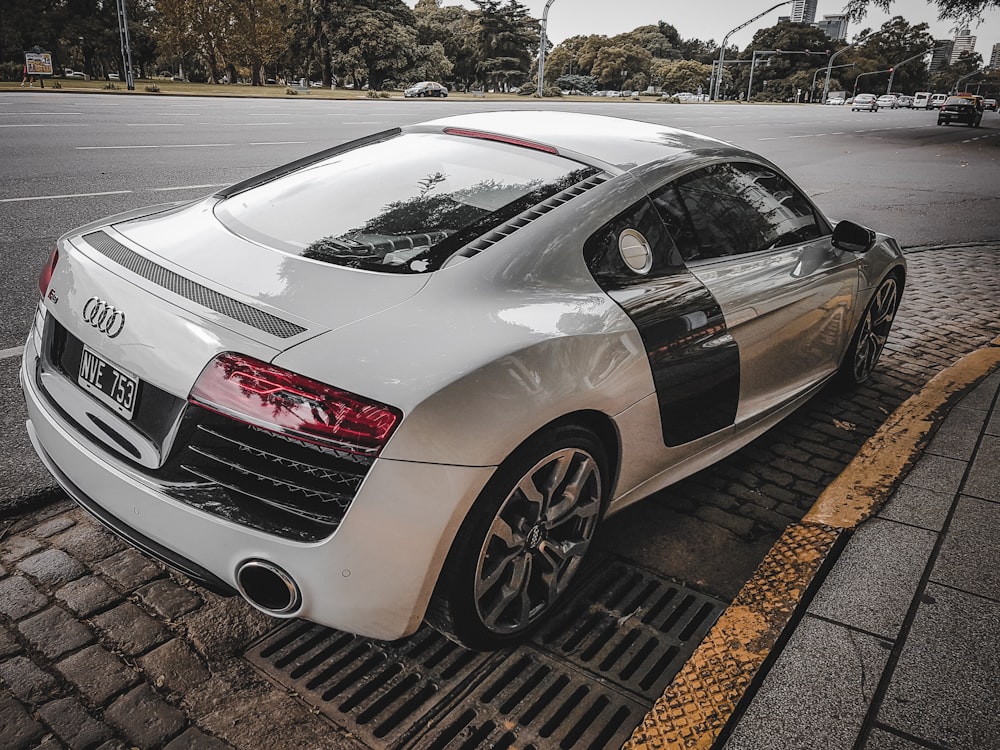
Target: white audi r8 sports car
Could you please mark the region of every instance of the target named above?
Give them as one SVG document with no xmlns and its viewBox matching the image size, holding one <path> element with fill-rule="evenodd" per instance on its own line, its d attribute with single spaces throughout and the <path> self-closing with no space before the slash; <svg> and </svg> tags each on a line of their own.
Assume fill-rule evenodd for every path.
<svg viewBox="0 0 1000 750">
<path fill-rule="evenodd" d="M 260 609 L 386 640 L 408 635 L 425 619 L 461 644 L 495 648 L 525 635 L 553 609 L 578 572 L 603 517 L 715 462 L 772 426 L 834 377 L 855 384 L 869 377 L 883 348 L 904 286 L 906 263 L 895 240 L 844 220 L 834 227 L 779 168 L 755 154 L 713 139 L 663 126 L 584 114 L 522 111 L 464 115 L 398 128 L 329 149 L 189 203 L 125 213 L 70 232 L 60 239 L 39 279 L 41 296 L 20 369 L 32 442 L 45 464 L 70 496 L 130 542 L 216 591 L 241 594 Z"/>
</svg>

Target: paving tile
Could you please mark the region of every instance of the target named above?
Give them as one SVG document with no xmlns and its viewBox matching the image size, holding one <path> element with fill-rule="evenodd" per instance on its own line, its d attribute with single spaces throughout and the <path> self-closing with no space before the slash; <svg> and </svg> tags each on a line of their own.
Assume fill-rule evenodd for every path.
<svg viewBox="0 0 1000 750">
<path fill-rule="evenodd" d="M 1000 620 L 1000 603 L 929 583 L 895 669 L 878 717 L 880 723 L 942 747 L 967 748 L 1000 748 L 1000 692 L 996 688 L 997 676 L 1000 672 L 1000 651 L 995 646 L 997 639 L 997 624 Z"/>
<path fill-rule="evenodd" d="M 88 517 L 84 517 L 81 521 L 72 527 L 50 538 L 49 542 L 54 546 L 64 550 L 77 559 L 89 563 L 93 563 L 104 559 L 126 548 L 126 543 Z"/>
<path fill-rule="evenodd" d="M 201 606 L 202 600 L 198 595 L 168 578 L 153 581 L 135 591 L 145 604 L 167 619 L 174 619 L 194 610 Z"/>
<path fill-rule="evenodd" d="M 871 733 L 866 744 L 864 746 L 864 750 L 926 750 L 926 746 L 921 744 L 919 745 L 909 740 L 887 731 L 876 728 Z"/>
<path fill-rule="evenodd" d="M 23 656 L 17 656 L 0 663 L 0 678 L 15 697 L 28 704 L 33 704 L 41 702 L 46 698 L 54 697 L 58 691 L 57 681 L 49 674 L 38 667 L 30 660 Z"/>
<path fill-rule="evenodd" d="M 0 580 L 0 613 L 12 620 L 19 620 L 44 608 L 48 602 L 48 598 L 23 576 L 13 576 Z"/>
<path fill-rule="evenodd" d="M 96 571 L 101 573 L 125 590 L 130 591 L 162 575 L 164 570 L 149 558 L 132 549 L 127 548 L 101 561 L 93 567 Z"/>
<path fill-rule="evenodd" d="M 17 654 L 22 650 L 13 634 L 7 627 L 0 623 L 0 658 L 4 658 L 13 655 Z"/>
<path fill-rule="evenodd" d="M 915 467 L 908 473 L 903 483 L 907 485 L 932 490 L 947 495 L 955 496 L 958 492 L 967 466 L 967 461 L 925 454 L 918 461 Z"/>
<path fill-rule="evenodd" d="M 130 602 L 124 602 L 113 609 L 93 617 L 91 621 L 117 649 L 129 656 L 135 656 L 147 652 L 169 638 L 169 633 L 163 625 L 152 618 L 136 605 Z"/>
<path fill-rule="evenodd" d="M 957 589 L 995 600 L 1000 602 L 1000 538 L 996 532 L 1000 527 L 1000 504 L 963 496 L 959 500 L 931 575 L 931 580 Z M 998 638 L 1000 638 L 1000 626 L 998 626 Z"/>
<path fill-rule="evenodd" d="M 118 657 L 99 645 L 92 645 L 70 656 L 58 663 L 56 667 L 65 678 L 77 686 L 81 693 L 94 704 L 103 705 L 111 698 L 135 684 L 138 680 L 138 674 Z"/>
<path fill-rule="evenodd" d="M 125 737 L 140 747 L 148 747 L 159 746 L 179 734 L 185 727 L 186 721 L 182 712 L 165 702 L 147 685 L 141 685 L 120 697 L 106 710 L 105 717 L 123 733 Z"/>
<path fill-rule="evenodd" d="M 990 436 L 984 436 L 970 469 L 968 478 L 963 488 L 963 493 L 995 502 L 1000 503 L 1000 437 Z"/>
<path fill-rule="evenodd" d="M 163 750 L 226 750 L 232 746 L 225 742 L 215 737 L 208 735 L 196 728 L 191 727 L 184 732 L 165 746 Z"/>
<path fill-rule="evenodd" d="M 45 539 L 69 528 L 74 525 L 77 521 L 74 514 L 65 514 L 45 520 L 26 532 L 37 539 Z"/>
<path fill-rule="evenodd" d="M 98 611 L 106 609 L 122 600 L 122 595 L 114 589 L 99 576 L 89 575 L 66 584 L 56 591 L 56 597 L 65 603 L 68 608 L 81 617 L 87 617 Z"/>
<path fill-rule="evenodd" d="M 873 517 L 863 524 L 853 535 L 809 607 L 808 612 L 890 639 L 895 639 L 904 620 L 934 547 L 937 533 Z"/>
<path fill-rule="evenodd" d="M 11 696 L 0 692 L 0 725 L 4 750 L 24 750 L 35 747 L 38 742 L 45 734 L 44 727 L 33 719 L 25 707 Z"/>
<path fill-rule="evenodd" d="M 43 585 L 50 587 L 58 586 L 82 576 L 87 572 L 85 566 L 61 549 L 46 549 L 23 559 L 17 563 L 17 568 L 22 572 L 30 576 Z"/>
<path fill-rule="evenodd" d="M 972 456 L 989 414 L 986 410 L 969 408 L 964 401 L 950 411 L 945 421 L 935 434 L 927 448 L 925 453 L 968 461 Z"/>
<path fill-rule="evenodd" d="M 139 661 L 141 667 L 158 687 L 163 687 L 173 692 L 183 694 L 210 678 L 211 674 L 188 645 L 179 639 L 172 639 L 143 657 Z"/>
<path fill-rule="evenodd" d="M 725 746 L 726 750 L 776 749 L 825 750 L 853 747 L 889 654 L 890 644 L 874 637 L 807 616 L 798 625 Z"/>
<path fill-rule="evenodd" d="M 939 532 L 943 527 L 955 496 L 917 487 L 902 484 L 895 490 L 886 503 L 877 513 L 878 517 Z"/>
<path fill-rule="evenodd" d="M 41 549 L 42 545 L 38 540 L 22 535 L 16 535 L 3 540 L 0 544 L 0 560 L 8 565 Z"/>
<path fill-rule="evenodd" d="M 24 637 L 28 639 L 32 646 L 49 658 L 54 659 L 94 641 L 94 634 L 84 625 L 58 607 L 50 608 L 19 623 L 18 628 Z"/>
<path fill-rule="evenodd" d="M 45 704 L 37 709 L 38 714 L 69 748 L 88 748 L 111 738 L 113 733 L 107 725 L 90 715 L 80 702 L 73 698 L 63 698 Z"/>
</svg>

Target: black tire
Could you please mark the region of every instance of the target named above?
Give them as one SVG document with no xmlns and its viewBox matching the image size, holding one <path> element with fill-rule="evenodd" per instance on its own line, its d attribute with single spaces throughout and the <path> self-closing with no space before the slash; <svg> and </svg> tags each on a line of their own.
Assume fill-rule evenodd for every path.
<svg viewBox="0 0 1000 750">
<path fill-rule="evenodd" d="M 476 501 L 457 534 L 438 581 L 426 617 L 428 623 L 455 642 L 472 649 L 496 649 L 525 638 L 551 613 L 581 568 L 606 504 L 609 482 L 606 454 L 600 441 L 591 430 L 569 423 L 553 426 L 532 437 L 501 464 Z"/>
<path fill-rule="evenodd" d="M 866 381 L 874 370 L 889 334 L 901 298 L 902 286 L 901 279 L 892 273 L 880 282 L 864 312 L 839 369 L 838 377 L 842 384 L 851 387 L 859 385 Z"/>
</svg>

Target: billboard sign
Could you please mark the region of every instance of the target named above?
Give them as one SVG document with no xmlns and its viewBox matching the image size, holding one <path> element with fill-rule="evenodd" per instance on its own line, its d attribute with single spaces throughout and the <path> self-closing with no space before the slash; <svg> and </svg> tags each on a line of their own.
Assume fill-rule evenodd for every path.
<svg viewBox="0 0 1000 750">
<path fill-rule="evenodd" d="M 24 52 L 26 72 L 30 76 L 53 75 L 52 55 L 48 52 Z"/>
</svg>

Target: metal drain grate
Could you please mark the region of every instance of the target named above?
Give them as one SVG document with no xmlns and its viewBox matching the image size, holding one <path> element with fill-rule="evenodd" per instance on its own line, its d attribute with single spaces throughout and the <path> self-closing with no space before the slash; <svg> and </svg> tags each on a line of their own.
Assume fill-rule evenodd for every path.
<svg viewBox="0 0 1000 750">
<path fill-rule="evenodd" d="M 246 657 L 274 681 L 295 691 L 302 700 L 374 748 L 406 748 L 414 750 L 486 750 L 515 747 L 519 750 L 595 750 L 622 745 L 722 612 L 726 604 L 620 561 L 607 559 L 596 566 L 598 572 L 573 594 L 560 614 L 531 641 L 513 650 L 491 653 L 469 652 L 425 627 L 409 638 L 393 642 L 374 641 L 303 622 L 292 622 L 271 633 L 251 648 Z"/>
<path fill-rule="evenodd" d="M 520 750 L 538 750 L 545 748 L 596 750 L 622 746 L 650 707 L 639 701 L 625 697 L 610 687 L 531 649 L 522 648 L 503 661 L 443 717 L 431 731 L 418 738 L 411 746 L 414 750 L 486 750 L 516 748 Z"/>
<path fill-rule="evenodd" d="M 725 608 L 725 603 L 621 562 L 611 561 L 573 597 L 562 614 L 556 617 L 534 639 L 536 643 L 556 656 L 632 692 L 651 702 L 658 698 Z"/>
<path fill-rule="evenodd" d="M 396 747 L 412 727 L 422 725 L 425 714 L 445 695 L 462 685 L 468 676 L 494 655 L 467 651 L 426 627 L 406 639 L 392 642 L 375 641 L 297 620 L 270 633 L 247 653 L 249 661 L 283 686 L 294 689 L 307 703 L 338 724 L 347 728 L 374 747 Z"/>
</svg>

